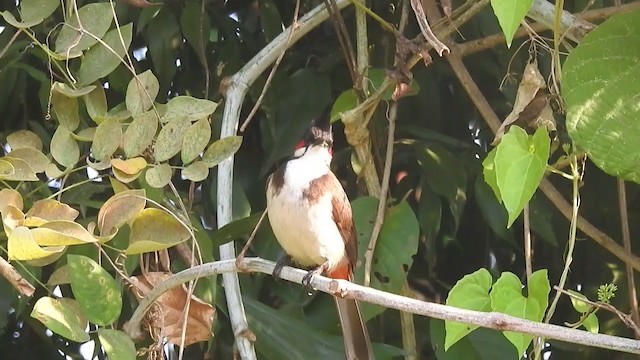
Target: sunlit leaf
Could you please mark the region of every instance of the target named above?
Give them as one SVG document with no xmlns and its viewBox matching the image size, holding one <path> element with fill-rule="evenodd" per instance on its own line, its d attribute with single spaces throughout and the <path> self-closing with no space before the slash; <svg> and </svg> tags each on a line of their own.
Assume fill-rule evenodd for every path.
<svg viewBox="0 0 640 360">
<path fill-rule="evenodd" d="M 26 214 L 27 218 L 33 217 L 48 221 L 54 221 L 58 220 L 69 221 L 73 221 L 78 217 L 79 213 L 77 210 L 66 204 L 53 199 L 43 199 L 35 202 Z"/>
<path fill-rule="evenodd" d="M 206 151 L 203 156 L 203 161 L 207 166 L 211 168 L 216 166 L 222 161 L 227 158 L 231 156 L 238 151 L 242 143 L 242 136 L 229 136 L 216 141 L 208 147 Z"/>
<path fill-rule="evenodd" d="M 86 331 L 88 324 L 87 320 L 83 316 L 79 306 L 76 301 L 72 299 L 62 298 L 57 299 L 45 296 L 38 299 L 30 315 L 39 321 L 49 329 L 58 335 L 75 342 L 85 342 L 90 340 L 90 336 Z"/>
<path fill-rule="evenodd" d="M 98 337 L 100 341 L 100 344 L 109 359 L 130 360 L 135 360 L 137 353 L 135 345 L 129 336 L 122 331 L 112 329 L 98 328 Z"/>
<path fill-rule="evenodd" d="M 178 96 L 173 98 L 166 104 L 167 108 L 165 113 L 162 118 L 162 122 L 165 123 L 181 119 L 185 119 L 191 121 L 199 120 L 205 118 L 214 112 L 217 108 L 217 104 L 209 100 L 195 98 L 188 96 Z"/>
<path fill-rule="evenodd" d="M 141 171 L 137 173 L 131 174 L 129 174 L 116 168 L 113 168 L 112 171 L 113 171 L 113 175 L 121 182 L 127 184 L 132 182 L 138 178 L 141 174 Z"/>
<path fill-rule="evenodd" d="M 11 204 L 5 204 L 1 211 L 2 215 L 3 227 L 6 234 L 9 235 L 13 229 L 19 226 L 23 225 L 25 218 L 25 214 L 17 207 Z"/>
<path fill-rule="evenodd" d="M 168 184 L 171 180 L 172 176 L 172 171 L 170 165 L 165 163 L 155 166 L 151 167 L 146 171 L 145 178 L 147 182 L 151 187 L 158 188 L 162 188 Z"/>
<path fill-rule="evenodd" d="M 83 311 L 89 321 L 98 325 L 105 326 L 114 323 L 119 317 L 122 307 L 122 297 L 120 288 L 111 275 L 92 259 L 86 256 L 69 254 L 67 258 L 69 278 L 74 295 L 80 307 Z"/>
<path fill-rule="evenodd" d="M 18 22 L 10 12 L 6 11 L 2 13 L 5 20 L 12 25 L 19 28 L 23 28 L 35 26 L 51 15 L 58 7 L 60 3 L 56 1 L 21 0 L 20 5 L 20 11 L 22 22 Z"/>
<path fill-rule="evenodd" d="M 19 226 L 12 230 L 8 237 L 8 241 L 7 245 L 9 258 L 11 260 L 32 260 L 44 258 L 53 254 L 64 251 L 64 247 L 51 247 L 43 248 L 37 244 L 31 232 L 27 227 Z"/>
<path fill-rule="evenodd" d="M 132 219 L 143 210 L 146 204 L 145 190 L 136 189 L 121 192 L 114 195 L 105 202 L 98 213 L 98 227 L 102 236 L 110 234 L 114 228 L 118 228 Z"/>
<path fill-rule="evenodd" d="M 7 163 L 8 162 L 13 170 L 12 173 L 8 174 L 4 173 L 4 171 L 0 170 L 0 179 L 11 181 L 37 181 L 39 180 L 35 172 L 31 167 L 28 162 L 22 159 L 18 158 L 14 158 L 10 156 L 7 156 L 0 158 L 3 162 Z M 0 169 L 2 166 L 0 164 Z"/>
<path fill-rule="evenodd" d="M 505 36 L 507 46 L 510 47 L 516 30 L 517 30 L 525 16 L 531 7 L 533 0 L 491 0 L 491 5 Z"/>
<path fill-rule="evenodd" d="M 87 112 L 91 118 L 99 125 L 98 119 L 105 116 L 108 110 L 107 106 L 106 95 L 103 87 L 97 86 L 94 90 L 87 94 L 83 97 L 85 105 Z"/>
<path fill-rule="evenodd" d="M 490 273 L 486 269 L 482 268 L 473 273 L 466 275 L 460 280 L 456 284 L 449 292 L 446 303 L 448 305 L 470 310 L 483 311 L 491 311 L 491 299 L 488 295 L 492 285 L 492 278 Z M 445 321 L 446 334 L 445 341 L 445 351 L 453 345 L 472 331 L 478 328 L 478 326 L 450 321 Z"/>
<path fill-rule="evenodd" d="M 72 135 L 76 140 L 86 142 L 93 142 L 97 128 L 98 127 L 89 127 L 91 128 L 86 128 L 81 130 L 76 134 L 71 133 L 73 134 Z"/>
<path fill-rule="evenodd" d="M 165 211 L 153 208 L 149 208 L 144 210 L 138 214 L 131 225 L 130 243 L 126 253 L 129 255 L 161 250 L 168 248 L 184 241 L 190 238 L 190 233 L 179 221 Z"/>
<path fill-rule="evenodd" d="M 0 212 L 5 206 L 9 205 L 13 206 L 18 209 L 23 209 L 23 199 L 21 194 L 17 191 L 13 189 L 7 188 L 0 190 Z"/>
<path fill-rule="evenodd" d="M 202 161 L 196 161 L 183 169 L 182 174 L 186 179 L 194 182 L 198 182 L 202 181 L 207 178 L 209 173 L 209 169 L 207 165 Z"/>
<path fill-rule="evenodd" d="M 71 221 L 52 221 L 35 228 L 31 229 L 32 235 L 37 244 L 41 246 L 64 246 L 84 244 L 97 242 L 97 239 L 90 234 L 82 225 Z"/>
<path fill-rule="evenodd" d="M 138 157 L 132 158 L 126 160 L 118 159 L 111 159 L 111 163 L 113 168 L 121 171 L 126 174 L 132 175 L 137 174 L 147 167 L 147 161 L 142 157 Z"/>
</svg>

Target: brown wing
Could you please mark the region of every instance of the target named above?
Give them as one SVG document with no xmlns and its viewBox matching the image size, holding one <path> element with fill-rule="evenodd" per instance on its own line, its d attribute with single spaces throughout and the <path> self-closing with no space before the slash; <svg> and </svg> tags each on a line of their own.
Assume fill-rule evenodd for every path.
<svg viewBox="0 0 640 360">
<path fill-rule="evenodd" d="M 304 195 L 310 203 L 314 203 L 327 194 L 333 194 L 332 201 L 332 207 L 333 209 L 332 216 L 345 243 L 345 251 L 350 270 L 353 271 L 357 261 L 357 240 L 352 215 L 352 209 L 345 191 L 333 172 L 330 172 L 312 181 Z"/>
</svg>

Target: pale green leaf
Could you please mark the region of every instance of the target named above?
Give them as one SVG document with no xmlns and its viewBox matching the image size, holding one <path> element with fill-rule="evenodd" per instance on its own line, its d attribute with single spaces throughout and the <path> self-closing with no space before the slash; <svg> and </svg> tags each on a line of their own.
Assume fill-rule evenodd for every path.
<svg viewBox="0 0 640 360">
<path fill-rule="evenodd" d="M 586 302 L 584 302 L 588 300 L 586 296 L 580 293 L 573 290 L 566 290 L 573 295 L 575 295 L 570 297 L 572 305 L 576 311 L 580 312 L 581 313 L 585 313 L 591 310 L 592 306 Z"/>
<path fill-rule="evenodd" d="M 36 319 L 56 334 L 72 341 L 83 343 L 90 340 L 90 337 L 86 330 L 88 322 L 83 315 L 76 301 L 72 299 L 62 298 L 53 298 L 44 296 L 38 299 L 31 313 L 31 317 Z"/>
<path fill-rule="evenodd" d="M 38 135 L 28 130 L 19 130 L 12 133 L 7 136 L 7 142 L 10 147 L 14 150 L 22 148 L 32 148 L 39 151 L 43 151 L 43 145 L 42 141 Z"/>
<path fill-rule="evenodd" d="M 9 157 L 20 159 L 25 161 L 35 173 L 40 173 L 44 172 L 51 161 L 47 156 L 40 151 L 33 148 L 26 147 L 13 150 L 9 153 Z"/>
<path fill-rule="evenodd" d="M 52 91 L 59 93 L 69 98 L 75 98 L 86 95 L 96 89 L 97 85 L 89 85 L 84 87 L 78 88 L 73 88 L 65 83 L 55 82 L 52 87 Z"/>
<path fill-rule="evenodd" d="M 39 181 L 38 177 L 27 161 L 19 158 L 14 158 L 10 156 L 7 156 L 0 158 L 4 163 L 9 163 L 13 171 L 9 174 L 6 174 L 2 171 L 0 171 L 0 179 L 4 180 L 13 181 Z"/>
<path fill-rule="evenodd" d="M 107 111 L 107 106 L 106 95 L 103 87 L 98 86 L 87 94 L 84 97 L 85 106 L 89 115 L 94 121 L 97 124 L 101 123 L 97 119 L 106 115 Z"/>
<path fill-rule="evenodd" d="M 190 120 L 184 119 L 176 119 L 166 124 L 159 132 L 154 148 L 155 159 L 160 162 L 168 160 L 172 157 L 180 152 L 182 145 L 184 136 L 191 124 Z"/>
<path fill-rule="evenodd" d="M 198 182 L 202 181 L 207 178 L 209 173 L 209 169 L 207 165 L 202 161 L 196 161 L 186 167 L 182 170 L 182 175 L 186 179 L 194 182 Z"/>
<path fill-rule="evenodd" d="M 58 163 L 68 168 L 74 166 L 77 162 L 80 156 L 80 151 L 77 143 L 67 128 L 63 126 L 58 126 L 51 140 L 50 150 L 53 157 Z"/>
<path fill-rule="evenodd" d="M 132 115 L 140 114 L 148 110 L 152 105 L 159 91 L 159 82 L 151 70 L 148 70 L 132 78 L 128 85 L 126 95 L 126 106 Z"/>
<path fill-rule="evenodd" d="M 541 321 L 548 306 L 548 300 L 549 294 L 551 290 L 550 285 L 548 278 L 548 269 L 541 269 L 534 272 L 531 276 L 529 280 L 527 285 L 528 291 L 528 297 L 537 301 L 539 306 L 540 313 L 536 316 L 535 321 Z"/>
<path fill-rule="evenodd" d="M 596 312 L 589 314 L 583 321 L 582 325 L 587 331 L 598 334 L 599 330 L 599 321 L 595 313 Z"/>
<path fill-rule="evenodd" d="M 6 11 L 1 14 L 8 23 L 18 28 L 25 28 L 34 26 L 40 23 L 54 12 L 61 3 L 57 1 L 23 0 L 20 3 L 20 11 L 22 22 L 17 21 L 11 13 Z"/>
<path fill-rule="evenodd" d="M 114 152 L 118 149 L 123 137 L 122 129 L 120 123 L 114 120 L 106 120 L 98 125 L 94 137 L 93 143 L 91 149 L 93 157 L 97 160 L 102 161 L 109 159 Z"/>
<path fill-rule="evenodd" d="M 199 155 L 203 152 L 208 144 L 211 137 L 211 128 L 208 119 L 204 118 L 191 125 L 184 135 L 181 153 L 182 163 L 187 164 L 194 160 Z"/>
<path fill-rule="evenodd" d="M 211 168 L 216 166 L 222 161 L 227 158 L 231 156 L 238 151 L 242 143 L 242 136 L 229 136 L 216 141 L 212 144 L 209 147 L 206 151 L 203 156 L 203 161 Z"/>
<path fill-rule="evenodd" d="M 168 184 L 171 180 L 172 176 L 172 171 L 170 165 L 164 163 L 159 165 L 151 167 L 146 171 L 145 178 L 147 182 L 151 187 L 156 188 L 162 188 Z"/>
<path fill-rule="evenodd" d="M 145 191 L 140 189 L 119 192 L 107 200 L 100 209 L 98 215 L 98 227 L 102 236 L 112 233 L 114 229 L 117 229 L 132 219 L 143 210 L 146 204 L 146 198 Z"/>
<path fill-rule="evenodd" d="M 127 157 L 132 157 L 140 155 L 152 142 L 158 127 L 158 122 L 156 114 L 152 111 L 145 112 L 145 113 L 134 115 L 132 120 L 124 134 L 124 152 Z"/>
<path fill-rule="evenodd" d="M 171 99 L 166 105 L 166 111 L 162 118 L 163 123 L 169 122 L 178 119 L 186 119 L 190 121 L 195 121 L 207 117 L 215 111 L 218 104 L 209 100 L 195 98 L 188 96 L 178 96 Z"/>
<path fill-rule="evenodd" d="M 69 97 L 59 92 L 53 92 L 51 102 L 52 100 L 53 111 L 60 125 L 66 127 L 71 132 L 75 131 L 79 125 L 80 121 L 78 110 L 78 102 L 76 98 Z"/>
</svg>

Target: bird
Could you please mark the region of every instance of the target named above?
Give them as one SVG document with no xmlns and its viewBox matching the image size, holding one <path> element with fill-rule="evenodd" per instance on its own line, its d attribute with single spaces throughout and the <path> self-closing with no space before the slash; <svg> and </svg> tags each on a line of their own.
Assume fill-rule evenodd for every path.
<svg viewBox="0 0 640 360">
<path fill-rule="evenodd" d="M 267 180 L 267 212 L 269 221 L 276 239 L 287 254 L 277 265 L 273 275 L 277 278 L 284 265 L 290 260 L 302 267 L 311 269 L 302 282 L 308 286 L 314 274 L 325 274 L 331 278 L 352 281 L 354 268 L 357 261 L 357 240 L 350 203 L 346 193 L 340 182 L 330 168 L 333 152 L 333 139 L 332 128 L 327 116 L 313 121 L 305 136 L 296 145 L 292 156 L 272 173 Z M 341 324 L 347 360 L 375 359 L 366 325 L 363 320 L 357 300 L 334 295 L 334 299 Z"/>
</svg>

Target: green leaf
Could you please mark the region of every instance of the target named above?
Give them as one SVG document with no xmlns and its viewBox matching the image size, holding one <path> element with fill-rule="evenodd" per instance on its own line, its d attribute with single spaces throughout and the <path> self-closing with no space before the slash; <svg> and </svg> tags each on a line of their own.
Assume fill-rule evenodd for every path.
<svg viewBox="0 0 640 360">
<path fill-rule="evenodd" d="M 98 86 L 93 90 L 84 96 L 85 106 L 89 115 L 94 121 L 97 124 L 99 124 L 101 119 L 106 115 L 108 109 L 107 104 L 105 92 L 103 87 Z"/>
<path fill-rule="evenodd" d="M 535 318 L 535 321 L 541 321 L 548 306 L 548 299 L 551 288 L 548 278 L 548 269 L 541 269 L 534 272 L 531 276 L 529 280 L 527 285 L 528 291 L 528 297 L 536 300 L 539 306 L 540 311 Z"/>
<path fill-rule="evenodd" d="M 84 87 L 78 88 L 73 88 L 64 83 L 56 82 L 53 85 L 52 90 L 69 98 L 76 98 L 87 94 L 94 90 L 98 86 L 94 85 L 89 85 Z"/>
<path fill-rule="evenodd" d="M 594 312 L 590 314 L 583 320 L 582 325 L 587 331 L 594 333 L 598 333 L 599 331 L 599 321 L 595 313 L 596 312 Z"/>
<path fill-rule="evenodd" d="M 126 95 L 126 106 L 132 115 L 140 114 L 148 110 L 152 105 L 159 92 L 159 82 L 151 70 L 148 70 L 132 78 L 128 85 Z"/>
<path fill-rule="evenodd" d="M 186 179 L 194 182 L 198 182 L 202 181 L 208 177 L 209 173 L 209 169 L 207 165 L 202 161 L 196 161 L 189 165 L 183 169 L 182 174 Z"/>
<path fill-rule="evenodd" d="M 355 108 L 359 104 L 359 100 L 355 89 L 349 89 L 341 93 L 335 101 L 332 107 L 330 115 L 330 121 L 333 122 L 340 120 L 342 113 Z"/>
<path fill-rule="evenodd" d="M 73 166 L 78 162 L 80 155 L 80 150 L 76 141 L 71 134 L 71 133 L 65 126 L 58 126 L 51 140 L 50 151 L 54 159 L 60 164 L 68 168 Z"/>
<path fill-rule="evenodd" d="M 491 5 L 505 36 L 507 46 L 510 47 L 515 33 L 519 26 L 531 7 L 533 0 L 491 0 Z"/>
<path fill-rule="evenodd" d="M 493 148 L 487 155 L 485 159 L 482 164 L 483 166 L 483 173 L 485 182 L 489 185 L 498 201 L 502 204 L 502 196 L 497 181 L 497 177 L 495 163 L 495 157 L 497 153 L 497 148 Z"/>
<path fill-rule="evenodd" d="M 145 175 L 145 179 L 150 186 L 154 188 L 162 188 L 167 185 L 171 181 L 172 175 L 172 170 L 169 164 L 164 163 L 159 165 L 151 167 L 147 170 Z"/>
<path fill-rule="evenodd" d="M 446 302 L 447 305 L 470 310 L 483 311 L 491 311 L 491 300 L 489 296 L 489 289 L 491 288 L 492 278 L 490 274 L 486 269 L 482 268 L 471 274 L 466 275 L 460 280 L 456 284 L 449 292 Z M 445 343 L 445 351 L 461 339 L 474 330 L 479 326 L 466 324 L 446 320 L 445 325 L 446 332 Z"/>
<path fill-rule="evenodd" d="M 69 254 L 67 255 L 68 273 L 72 290 L 77 301 L 89 321 L 97 325 L 106 326 L 111 324 L 118 320 L 122 307 L 122 298 L 121 291 L 117 283 L 110 274 L 91 258 L 85 256 Z"/>
<path fill-rule="evenodd" d="M 91 149 L 93 157 L 99 161 L 104 161 L 110 158 L 118 148 L 123 138 L 123 132 L 120 123 L 114 120 L 109 119 L 99 124 L 95 133 Z"/>
<path fill-rule="evenodd" d="M 397 205 L 386 209 L 385 214 L 385 219 L 381 228 L 376 245 L 371 273 L 371 287 L 395 293 L 399 293 L 406 280 L 407 274 L 413 263 L 413 258 L 418 248 L 419 224 L 413 211 L 409 205 L 404 201 Z M 353 217 L 359 246 L 358 255 L 360 265 L 355 270 L 355 278 L 357 283 L 362 283 L 364 276 L 364 256 L 369 243 L 373 226 L 377 213 L 378 199 L 371 197 L 362 197 L 353 201 L 352 206 Z M 384 308 L 374 305 L 362 304 L 361 308 L 364 319 L 369 319 L 383 312 Z"/>
<path fill-rule="evenodd" d="M 211 168 L 216 166 L 222 161 L 227 158 L 231 156 L 238 151 L 242 143 L 242 136 L 229 136 L 216 141 L 209 146 L 203 156 L 203 162 L 207 164 L 207 166 Z"/>
<path fill-rule="evenodd" d="M 90 340 L 90 335 L 84 330 L 88 327 L 88 322 L 84 317 L 81 310 L 76 301 L 72 299 L 62 298 L 41 297 L 36 303 L 31 313 L 31 317 L 39 321 L 54 333 L 72 341 L 79 342 L 85 342 Z"/>
<path fill-rule="evenodd" d="M 54 91 L 51 98 L 54 113 L 60 125 L 66 127 L 71 132 L 75 131 L 79 125 L 80 121 L 78 110 L 78 102 L 76 98 L 68 97 L 59 92 Z"/>
<path fill-rule="evenodd" d="M 505 134 L 497 148 L 495 159 L 496 178 L 502 199 L 509 215 L 508 227 L 510 227 L 521 212 L 525 205 L 531 198 L 535 192 L 544 174 L 549 156 L 550 148 L 550 142 L 546 127 L 538 128 L 533 136 L 529 137 L 523 129 L 516 126 L 511 126 L 507 134 Z"/>
<path fill-rule="evenodd" d="M 124 134 L 123 144 L 125 155 L 128 157 L 133 157 L 142 154 L 146 148 L 150 146 L 156 134 L 158 126 L 158 120 L 154 111 L 149 111 L 145 113 L 134 115 L 132 120 Z"/>
<path fill-rule="evenodd" d="M 585 313 L 591 310 L 592 307 L 593 306 L 584 301 L 588 300 L 586 296 L 578 292 L 571 290 L 566 290 L 570 293 L 575 296 L 570 297 L 572 305 L 576 311 L 580 312 L 581 313 Z"/>
<path fill-rule="evenodd" d="M 214 232 L 211 239 L 213 244 L 216 246 L 235 240 L 241 237 L 250 235 L 251 233 L 257 225 L 262 213 L 260 212 L 231 222 Z"/>
<path fill-rule="evenodd" d="M 182 163 L 187 164 L 194 160 L 199 155 L 203 152 L 208 144 L 211 137 L 211 128 L 208 119 L 204 118 L 191 125 L 184 135 L 181 153 Z"/>
<path fill-rule="evenodd" d="M 133 24 L 131 23 L 118 29 L 114 29 L 108 32 L 102 39 L 109 48 L 101 43 L 97 44 L 86 51 L 78 72 L 79 85 L 86 85 L 110 74 L 120 63 L 120 58 L 123 58 L 128 49 L 132 39 L 132 34 Z M 121 42 L 120 32 L 125 44 Z"/>
<path fill-rule="evenodd" d="M 427 183 L 424 180 L 420 195 L 418 217 L 421 229 L 428 242 L 434 241 L 440 231 L 442 216 L 442 201 Z"/>
<path fill-rule="evenodd" d="M 32 27 L 40 23 L 47 18 L 57 9 L 61 2 L 54 1 L 24 0 L 20 2 L 20 11 L 22 22 L 18 22 L 10 12 L 6 11 L 2 13 L 3 16 L 8 23 L 18 28 L 23 28 Z"/>
<path fill-rule="evenodd" d="M 137 352 L 135 345 L 129 336 L 122 331 L 118 330 L 99 328 L 98 331 L 98 337 L 100 341 L 100 344 L 109 359 L 135 360 Z"/>
<path fill-rule="evenodd" d="M 183 142 L 184 136 L 191 124 L 191 122 L 187 119 L 181 118 L 183 119 L 175 119 L 164 126 L 160 131 L 157 137 L 154 147 L 154 151 L 155 159 L 160 162 L 168 160 L 180 152 Z"/>
<path fill-rule="evenodd" d="M 97 43 L 97 39 L 101 39 L 105 34 L 111 25 L 113 18 L 113 12 L 109 3 L 93 3 L 82 6 L 76 13 L 70 15 L 60 31 L 55 43 L 55 52 L 67 58 L 73 58 L 81 55 L 83 51 Z M 82 27 L 87 32 L 77 31 Z"/>
<path fill-rule="evenodd" d="M 32 170 L 36 173 L 40 173 L 44 172 L 46 168 L 51 162 L 47 156 L 40 151 L 32 148 L 22 148 L 11 151 L 8 156 L 14 159 L 18 159 L 22 160 L 27 163 Z M 8 160 L 5 157 L 4 160 Z"/>
<path fill-rule="evenodd" d="M 190 121 L 197 121 L 210 115 L 217 109 L 217 103 L 208 100 L 195 98 L 188 96 L 178 96 L 171 99 L 166 105 L 166 111 L 162 118 L 162 122 L 165 123 L 180 119 L 186 119 Z"/>
<path fill-rule="evenodd" d="M 165 211 L 153 208 L 142 210 L 135 218 L 131 226 L 130 243 L 126 251 L 127 255 L 137 254 L 161 250 L 178 244 L 190 238 L 190 233 L 185 226 Z"/>
<path fill-rule="evenodd" d="M 640 46 L 640 10 L 613 16 L 591 31 L 570 54 L 563 65 L 562 94 L 565 100 L 567 113 L 566 124 L 569 135 L 578 148 L 585 150 L 591 160 L 606 173 L 629 181 L 640 182 L 640 168 L 637 163 L 640 158 L 640 137 L 638 97 L 640 96 Z"/>
<path fill-rule="evenodd" d="M 526 319 L 533 320 L 540 311 L 538 304 L 534 299 L 518 298 L 510 302 L 508 306 L 502 312 L 514 316 Z M 511 331 L 504 331 L 505 336 L 516 348 L 520 356 L 524 355 L 529 345 L 533 341 L 533 336 Z"/>
</svg>

